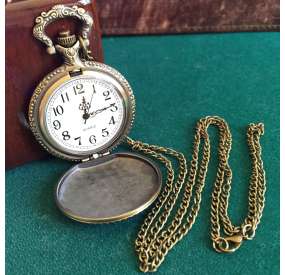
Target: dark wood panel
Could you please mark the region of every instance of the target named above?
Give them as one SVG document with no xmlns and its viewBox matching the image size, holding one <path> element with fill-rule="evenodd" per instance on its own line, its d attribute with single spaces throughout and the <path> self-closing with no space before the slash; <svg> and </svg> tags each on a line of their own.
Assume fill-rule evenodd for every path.
<svg viewBox="0 0 285 275">
<path fill-rule="evenodd" d="M 60 65 L 62 61 L 60 57 L 55 55 L 52 56 L 47 54 L 44 45 L 33 37 L 32 32 L 35 17 L 39 15 L 41 11 L 48 10 L 54 5 L 60 3 L 72 5 L 80 3 L 78 1 L 70 0 L 29 0 L 6 5 L 6 69 L 6 73 L 5 77 L 6 81 L 6 100 L 5 104 L 6 108 L 6 134 L 6 167 L 8 168 L 36 159 L 48 156 L 37 143 L 29 130 L 25 128 L 25 121 L 27 113 L 29 101 L 34 89 L 42 78 L 48 73 Z M 90 40 L 93 56 L 99 61 L 103 61 L 100 31 L 98 21 L 95 10 L 95 1 L 84 6 L 93 16 L 95 23 L 92 30 Z M 53 23 L 49 26 L 48 31 L 49 35 L 53 37 L 61 30 L 70 29 L 76 32 L 79 25 L 75 20 L 71 19 Z"/>
<path fill-rule="evenodd" d="M 207 0 L 194 1 L 184 0 L 134 0 L 130 1 L 120 0 L 97 0 L 97 4 L 101 28 L 104 35 L 146 34 L 175 33 L 202 32 L 219 32 L 242 31 L 268 31 L 279 30 L 279 0 L 215 0 L 211 1 Z"/>
</svg>

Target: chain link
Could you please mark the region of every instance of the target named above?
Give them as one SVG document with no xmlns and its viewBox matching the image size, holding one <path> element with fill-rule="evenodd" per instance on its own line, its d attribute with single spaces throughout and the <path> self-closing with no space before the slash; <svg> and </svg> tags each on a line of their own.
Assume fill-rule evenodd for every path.
<svg viewBox="0 0 285 275">
<path fill-rule="evenodd" d="M 214 249 L 218 252 L 232 252 L 239 248 L 243 240 L 252 239 L 261 218 L 265 200 L 265 173 L 261 156 L 260 136 L 264 133 L 263 124 L 250 124 L 247 133 L 247 137 L 252 163 L 252 174 L 249 185 L 248 208 L 248 214 L 241 226 L 235 226 L 231 223 L 228 213 L 228 206 L 231 186 L 232 172 L 228 162 L 232 141 L 230 130 L 226 122 L 220 117 L 213 116 L 200 119 L 197 124 L 194 139 L 192 158 L 188 170 L 186 160 L 183 154 L 172 149 L 148 144 L 127 138 L 127 142 L 133 150 L 139 151 L 156 159 L 165 165 L 167 174 L 165 186 L 145 220 L 140 229 L 135 244 L 135 248 L 138 254 L 141 272 L 155 272 L 171 248 L 189 232 L 194 224 L 200 208 L 201 196 L 204 187 L 210 156 L 210 142 L 207 130 L 209 126 L 214 125 L 219 129 L 218 157 L 219 161 L 217 173 L 212 194 L 211 211 L 211 237 Z M 182 189 L 184 190 L 180 204 L 172 220 L 168 220 Z M 179 166 L 176 178 L 170 157 L 177 159 Z M 201 144 L 203 149 L 199 156 Z"/>
</svg>

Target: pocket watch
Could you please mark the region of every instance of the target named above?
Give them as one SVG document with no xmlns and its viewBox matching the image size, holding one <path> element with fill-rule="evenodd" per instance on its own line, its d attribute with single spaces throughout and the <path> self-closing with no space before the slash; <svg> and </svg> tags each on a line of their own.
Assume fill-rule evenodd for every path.
<svg viewBox="0 0 285 275">
<path fill-rule="evenodd" d="M 59 181 L 57 185 L 55 194 L 56 202 L 60 210 L 69 217 L 80 222 L 93 223 L 110 222 L 124 219 L 140 212 L 153 202 L 159 193 L 161 184 L 161 175 L 158 167 L 149 159 L 133 153 L 110 153 L 116 146 L 125 140 L 133 122 L 135 111 L 135 99 L 131 88 L 127 80 L 115 69 L 102 63 L 95 62 L 90 54 L 88 37 L 93 23 L 92 17 L 81 7 L 57 5 L 47 12 L 43 12 L 36 18 L 33 33 L 34 37 L 46 45 L 48 54 L 60 54 L 64 61 L 63 65 L 46 75 L 36 88 L 30 101 L 29 110 L 29 119 L 30 127 L 38 142 L 50 153 L 59 158 L 80 162 L 67 171 Z M 68 31 L 60 32 L 56 44 L 47 35 L 45 31 L 47 25 L 59 19 L 68 17 L 77 18 L 82 22 L 82 28 L 78 35 L 72 34 Z"/>
</svg>

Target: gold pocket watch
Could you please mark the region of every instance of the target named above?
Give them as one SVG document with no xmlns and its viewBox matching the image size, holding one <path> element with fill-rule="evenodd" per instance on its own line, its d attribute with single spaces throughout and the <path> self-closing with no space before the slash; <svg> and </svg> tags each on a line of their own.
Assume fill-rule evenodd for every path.
<svg viewBox="0 0 285 275">
<path fill-rule="evenodd" d="M 55 196 L 57 205 L 68 217 L 81 222 L 92 223 L 110 222 L 127 218 L 143 210 L 154 201 L 160 191 L 161 181 L 161 175 L 159 170 L 153 162 L 146 158 L 136 154 L 124 153 L 110 154 L 111 150 L 124 141 L 132 125 L 135 112 L 135 100 L 131 87 L 127 81 L 119 72 L 107 65 L 94 61 L 88 49 L 89 43 L 88 37 L 93 21 L 90 15 L 82 8 L 76 6 L 70 7 L 62 5 L 57 5 L 47 12 L 42 12 L 40 16 L 36 18 L 33 33 L 35 37 L 46 45 L 48 54 L 60 54 L 64 60 L 63 65 L 46 75 L 36 88 L 31 99 L 29 107 L 29 120 L 31 129 L 39 143 L 50 153 L 63 159 L 80 162 L 65 173 L 58 183 Z M 62 32 L 58 36 L 56 45 L 46 34 L 44 29 L 50 23 L 64 17 L 73 17 L 82 21 L 82 28 L 79 35 L 72 34 L 68 31 Z"/>
</svg>

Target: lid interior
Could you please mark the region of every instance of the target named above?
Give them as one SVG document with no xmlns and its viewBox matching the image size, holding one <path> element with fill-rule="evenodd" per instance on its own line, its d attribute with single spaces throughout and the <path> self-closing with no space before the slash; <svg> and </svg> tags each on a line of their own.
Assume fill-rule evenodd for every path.
<svg viewBox="0 0 285 275">
<path fill-rule="evenodd" d="M 79 164 L 71 168 L 59 181 L 56 192 L 56 198 L 59 208 L 68 216 L 73 219 L 83 222 L 91 223 L 108 222 L 124 219 L 140 212 L 153 202 L 159 193 L 161 185 L 161 175 L 160 171 L 153 162 L 146 158 L 136 154 L 122 153 L 109 155 L 92 161 Z"/>
</svg>

